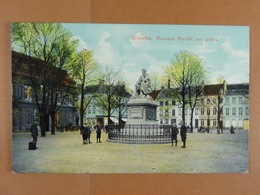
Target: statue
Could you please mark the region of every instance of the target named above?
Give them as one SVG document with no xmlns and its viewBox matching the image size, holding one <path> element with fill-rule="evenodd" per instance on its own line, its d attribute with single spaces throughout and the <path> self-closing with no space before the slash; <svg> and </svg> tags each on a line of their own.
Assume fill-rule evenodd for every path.
<svg viewBox="0 0 260 195">
<path fill-rule="evenodd" d="M 136 88 L 135 90 L 135 94 L 132 96 L 136 98 L 141 97 L 141 98 L 144 97 L 148 99 L 151 99 L 149 95 L 149 94 L 151 91 L 151 82 L 149 74 L 147 74 L 146 69 L 142 69 L 142 74 L 136 83 L 135 88 Z"/>
</svg>

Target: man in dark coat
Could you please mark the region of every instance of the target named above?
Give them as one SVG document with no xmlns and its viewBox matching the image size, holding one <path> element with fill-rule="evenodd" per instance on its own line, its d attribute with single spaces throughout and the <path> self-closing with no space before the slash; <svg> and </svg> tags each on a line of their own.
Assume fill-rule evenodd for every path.
<svg viewBox="0 0 260 195">
<path fill-rule="evenodd" d="M 84 125 L 81 129 L 81 133 L 83 141 L 83 144 L 87 144 L 88 134 L 87 123 L 84 123 Z"/>
<path fill-rule="evenodd" d="M 30 129 L 32 138 L 33 138 L 33 142 L 37 143 L 38 132 L 38 128 L 36 123 L 38 122 L 34 121 L 33 124 L 32 124 Z"/>
<path fill-rule="evenodd" d="M 179 131 L 176 124 L 174 123 L 171 128 L 171 131 L 172 135 L 171 133 L 172 137 L 172 147 L 173 145 L 173 140 L 175 140 L 175 147 L 177 147 L 177 136 L 179 132 Z"/>
<path fill-rule="evenodd" d="M 182 148 L 186 148 L 186 142 L 187 134 L 186 136 L 187 132 L 187 129 L 185 125 L 183 124 L 182 124 L 180 133 L 183 144 Z"/>
<path fill-rule="evenodd" d="M 233 125 L 231 125 L 230 132 L 231 134 L 235 134 Z"/>
<path fill-rule="evenodd" d="M 97 141 L 95 142 L 100 143 L 101 143 L 100 138 L 101 140 L 101 132 L 102 128 L 100 124 L 98 124 L 94 127 L 96 130 L 97 138 L 96 136 Z"/>
</svg>

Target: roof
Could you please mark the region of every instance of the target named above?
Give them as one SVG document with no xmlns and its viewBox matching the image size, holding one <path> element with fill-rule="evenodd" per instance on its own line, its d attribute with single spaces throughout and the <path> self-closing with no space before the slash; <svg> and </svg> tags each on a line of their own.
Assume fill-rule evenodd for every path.
<svg viewBox="0 0 260 195">
<path fill-rule="evenodd" d="M 228 84 L 227 87 L 227 93 L 230 94 L 237 95 L 241 94 L 239 95 L 244 95 L 249 94 L 249 83 L 241 83 L 239 84 Z"/>
<path fill-rule="evenodd" d="M 212 85 L 205 85 L 204 88 L 204 94 L 205 96 L 209 96 L 218 95 L 221 89 L 224 90 L 224 84 L 216 84 Z"/>
<path fill-rule="evenodd" d="M 57 80 L 58 79 L 64 83 L 61 84 L 65 85 L 69 85 L 68 84 L 74 83 L 70 76 L 67 73 L 67 71 L 62 69 L 42 60 L 33 57 L 14 51 L 12 51 L 12 74 L 14 75 L 21 76 L 29 78 L 43 78 L 43 73 L 44 71 L 48 72 L 47 77 L 44 77 L 44 79 L 48 79 L 51 81 Z"/>
<path fill-rule="evenodd" d="M 152 100 L 156 100 L 161 91 L 162 90 L 156 90 L 152 91 L 149 95 L 154 99 Z"/>
</svg>

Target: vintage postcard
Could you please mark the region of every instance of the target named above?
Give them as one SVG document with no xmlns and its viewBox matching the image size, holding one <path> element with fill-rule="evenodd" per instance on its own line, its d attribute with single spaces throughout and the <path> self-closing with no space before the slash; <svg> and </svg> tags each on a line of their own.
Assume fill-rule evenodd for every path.
<svg viewBox="0 0 260 195">
<path fill-rule="evenodd" d="M 131 24 L 27 23 L 20 22 L 11 24 L 12 72 L 12 130 L 13 172 L 18 173 L 249 173 L 249 131 L 250 127 L 249 112 L 249 82 L 250 78 L 249 65 L 249 48 L 250 30 L 248 26 L 183 25 Z"/>
</svg>

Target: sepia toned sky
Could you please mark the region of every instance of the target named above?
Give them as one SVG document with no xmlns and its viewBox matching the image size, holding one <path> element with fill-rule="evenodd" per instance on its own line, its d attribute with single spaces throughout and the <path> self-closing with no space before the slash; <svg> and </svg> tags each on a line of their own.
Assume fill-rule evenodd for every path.
<svg viewBox="0 0 260 195">
<path fill-rule="evenodd" d="M 228 84 L 249 82 L 249 50 L 250 30 L 248 26 L 232 26 L 192 25 L 158 25 L 136 24 L 67 24 L 62 25 L 72 33 L 75 38 L 79 39 L 80 44 L 78 50 L 86 49 L 95 51 L 95 59 L 104 66 L 108 65 L 114 66 L 120 69 L 130 86 L 134 85 L 140 75 L 143 68 L 146 68 L 148 73 L 155 73 L 162 74 L 164 66 L 169 65 L 175 54 L 183 50 L 187 50 L 199 56 L 208 72 L 211 83 L 217 83 L 217 78 L 224 77 Z"/>
</svg>

